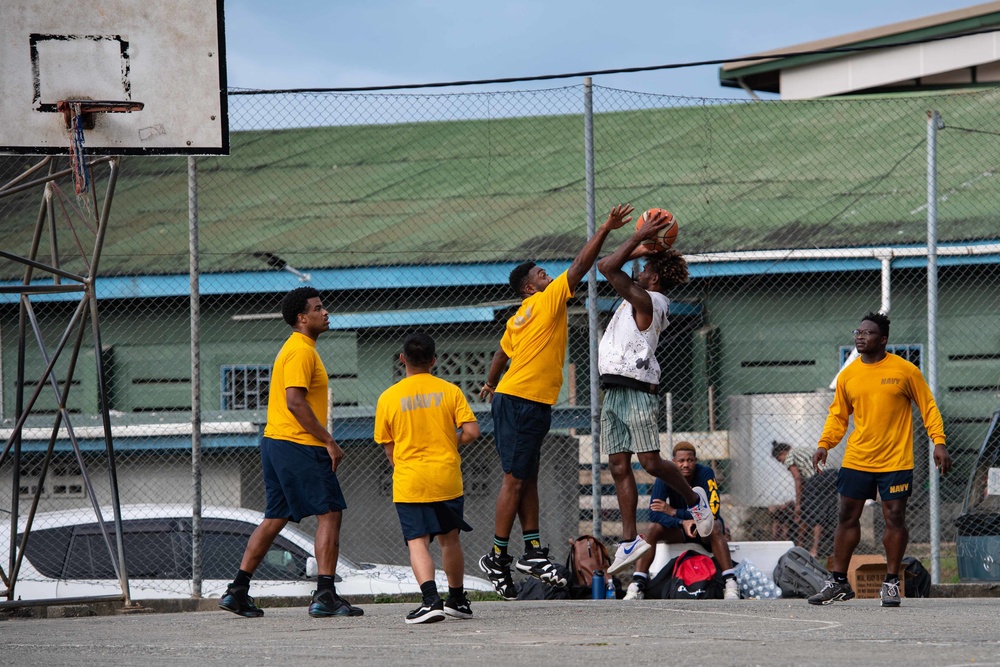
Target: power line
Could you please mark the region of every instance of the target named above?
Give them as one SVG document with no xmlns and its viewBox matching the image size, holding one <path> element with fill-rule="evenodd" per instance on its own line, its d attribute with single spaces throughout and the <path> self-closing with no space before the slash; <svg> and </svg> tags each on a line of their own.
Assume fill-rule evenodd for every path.
<svg viewBox="0 0 1000 667">
<path fill-rule="evenodd" d="M 292 93 L 342 93 L 384 91 L 429 88 L 453 87 L 552 80 L 570 78 L 676 69 L 743 62 L 772 60 L 783 58 L 803 56 L 854 53 L 944 41 L 963 37 L 1000 32 L 997 28 L 988 28 L 979 31 L 884 44 L 791 52 L 783 52 L 744 57 L 674 63 L 659 65 L 530 76 L 415 84 L 404 84 L 380 86 L 324 88 L 263 89 L 230 89 L 228 95 L 258 95 Z"/>
<path fill-rule="evenodd" d="M 971 133 L 984 134 L 996 136 L 1000 136 L 1000 132 L 969 128 L 947 125 L 946 124 L 945 129 L 949 129 L 961 131 Z"/>
</svg>

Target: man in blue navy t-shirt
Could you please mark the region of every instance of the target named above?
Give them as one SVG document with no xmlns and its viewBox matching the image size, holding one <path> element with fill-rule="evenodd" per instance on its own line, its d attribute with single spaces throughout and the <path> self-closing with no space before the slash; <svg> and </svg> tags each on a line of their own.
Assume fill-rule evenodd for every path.
<svg viewBox="0 0 1000 667">
<path fill-rule="evenodd" d="M 717 482 L 712 468 L 698 463 L 694 445 L 686 441 L 677 442 L 673 449 L 673 462 L 677 465 L 685 479 L 691 486 L 704 489 L 715 518 L 713 529 L 710 536 L 703 538 L 698 535 L 693 518 L 687 508 L 688 504 L 682 496 L 657 478 L 650 493 L 650 523 L 646 533 L 646 540 L 653 544 L 658 542 L 698 544 L 711 553 L 721 568 L 725 584 L 724 598 L 728 600 L 739 599 L 739 591 L 729 550 L 727 536 L 728 532 L 719 513 L 720 502 Z M 643 599 L 649 570 L 655 555 L 655 549 L 647 552 L 638 559 L 632 579 L 624 599 Z"/>
</svg>

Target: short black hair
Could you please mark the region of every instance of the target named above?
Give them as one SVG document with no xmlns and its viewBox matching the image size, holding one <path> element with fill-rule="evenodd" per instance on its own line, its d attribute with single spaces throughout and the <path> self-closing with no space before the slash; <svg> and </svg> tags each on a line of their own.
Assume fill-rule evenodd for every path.
<svg viewBox="0 0 1000 667">
<path fill-rule="evenodd" d="M 890 329 L 890 320 L 885 314 L 878 312 L 868 312 L 860 321 L 870 321 L 878 325 L 881 336 L 888 338 Z"/>
<path fill-rule="evenodd" d="M 297 288 L 291 291 L 284 296 L 281 302 L 281 311 L 284 321 L 291 326 L 295 326 L 297 322 L 297 318 L 298 314 L 304 313 L 306 309 L 306 305 L 309 299 L 321 296 L 319 292 L 316 288 L 306 286 Z"/>
<path fill-rule="evenodd" d="M 512 289 L 518 297 L 522 297 L 530 270 L 536 266 L 535 262 L 528 261 L 520 264 L 511 271 L 509 278 L 509 282 Z"/>
<path fill-rule="evenodd" d="M 785 452 L 789 452 L 791 449 L 791 445 L 787 443 L 779 442 L 773 439 L 771 453 L 772 457 L 776 459 L 781 453 Z"/>
<path fill-rule="evenodd" d="M 406 337 L 403 344 L 403 355 L 408 364 L 419 367 L 426 367 L 430 365 L 436 356 L 436 346 L 434 340 L 427 334 L 423 332 L 416 332 Z"/>
</svg>

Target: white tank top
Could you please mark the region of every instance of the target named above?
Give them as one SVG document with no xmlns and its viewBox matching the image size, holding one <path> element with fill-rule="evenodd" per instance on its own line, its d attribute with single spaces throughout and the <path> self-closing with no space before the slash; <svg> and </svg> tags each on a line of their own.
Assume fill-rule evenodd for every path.
<svg viewBox="0 0 1000 667">
<path fill-rule="evenodd" d="M 610 321 L 599 345 L 599 374 L 604 375 L 618 375 L 658 385 L 660 374 L 660 367 L 655 356 L 660 333 L 668 324 L 669 300 L 661 293 L 647 290 L 652 301 L 653 311 L 652 322 L 645 331 L 639 331 L 633 315 L 633 308 L 627 300 L 623 300 Z"/>
</svg>

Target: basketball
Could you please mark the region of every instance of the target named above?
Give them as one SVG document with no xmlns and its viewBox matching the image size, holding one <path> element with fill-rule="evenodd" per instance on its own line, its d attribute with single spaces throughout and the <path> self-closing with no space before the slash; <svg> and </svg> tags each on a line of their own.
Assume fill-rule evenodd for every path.
<svg viewBox="0 0 1000 667">
<path fill-rule="evenodd" d="M 639 231 L 644 225 L 646 221 L 661 212 L 665 212 L 672 224 L 659 231 L 654 239 L 644 240 L 643 245 L 652 246 L 658 251 L 664 251 L 670 249 L 676 240 L 678 233 L 678 223 L 676 218 L 671 212 L 658 208 L 652 208 L 643 213 L 639 218 L 636 225 L 636 230 Z"/>
</svg>

